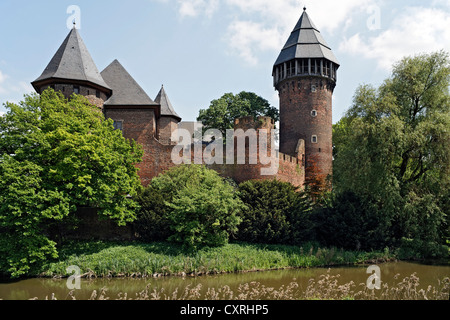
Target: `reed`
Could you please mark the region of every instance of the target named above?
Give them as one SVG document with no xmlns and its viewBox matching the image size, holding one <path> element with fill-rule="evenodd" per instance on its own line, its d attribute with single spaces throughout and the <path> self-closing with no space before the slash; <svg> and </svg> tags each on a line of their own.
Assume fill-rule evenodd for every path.
<svg viewBox="0 0 450 320">
<path fill-rule="evenodd" d="M 194 286 L 188 285 L 183 289 L 176 288 L 171 292 L 167 292 L 163 289 L 157 290 L 148 285 L 144 290 L 133 295 L 121 292 L 114 297 L 108 295 L 108 289 L 104 288 L 98 292 L 94 289 L 89 300 L 449 300 L 450 281 L 448 277 L 441 280 L 437 286 L 430 286 L 426 289 L 418 289 L 420 280 L 415 274 L 405 278 L 390 286 L 386 284 L 379 290 L 368 290 L 365 283 L 360 284 L 361 289 L 357 290 L 356 284 L 352 282 L 339 284 L 339 275 L 331 275 L 329 271 L 320 276 L 318 280 L 311 279 L 306 289 L 302 292 L 298 283 L 294 281 L 287 285 L 283 285 L 277 288 L 273 287 L 268 287 L 258 282 L 252 282 L 241 284 L 233 291 L 229 286 L 225 285 L 219 288 L 208 288 L 204 291 L 201 284 Z M 53 293 L 50 297 L 46 296 L 46 300 L 58 300 Z M 76 300 L 73 290 L 69 294 L 69 299 Z"/>
</svg>

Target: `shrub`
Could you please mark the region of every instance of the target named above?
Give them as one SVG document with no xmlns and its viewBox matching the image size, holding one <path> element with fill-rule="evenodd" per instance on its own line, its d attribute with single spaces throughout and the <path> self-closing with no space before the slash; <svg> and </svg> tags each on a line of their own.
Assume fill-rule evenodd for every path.
<svg viewBox="0 0 450 320">
<path fill-rule="evenodd" d="M 384 248 L 389 238 L 389 234 L 388 230 L 389 224 L 383 220 L 376 207 L 369 201 L 365 201 L 353 192 L 346 192 L 335 197 L 330 206 L 317 209 L 314 215 L 314 221 L 316 232 L 317 240 L 327 246 L 334 246 L 347 249 L 366 250 Z"/>
<path fill-rule="evenodd" d="M 261 181 L 247 181 L 239 185 L 239 189 L 240 197 L 247 207 L 247 210 L 241 212 L 242 222 L 239 228 L 238 239 L 242 241 L 257 243 L 297 243 L 312 239 L 312 226 L 310 218 L 311 207 L 304 194 L 299 192 L 292 184 L 275 180 L 263 180 Z"/>
<path fill-rule="evenodd" d="M 137 214 L 137 220 L 133 223 L 134 229 L 140 238 L 145 241 L 159 241 L 166 240 L 171 234 L 169 226 L 169 221 L 166 216 L 166 211 L 165 199 L 162 194 L 157 191 L 152 185 L 150 185 L 139 193 L 135 200 L 139 204 L 140 208 Z"/>
<path fill-rule="evenodd" d="M 162 195 L 164 199 L 164 219 L 167 219 L 171 234 L 167 240 L 182 244 L 187 249 L 196 249 L 202 246 L 219 246 L 227 243 L 230 235 L 236 232 L 241 220 L 238 215 L 239 211 L 244 208 L 242 202 L 237 195 L 233 187 L 222 179 L 217 172 L 200 165 L 180 165 L 153 179 L 151 185 L 154 190 Z"/>
<path fill-rule="evenodd" d="M 402 238 L 401 240 L 400 247 L 398 251 L 398 255 L 400 259 L 444 259 L 448 260 L 450 256 L 450 250 L 448 246 L 439 244 L 439 243 L 417 239 Z"/>
</svg>

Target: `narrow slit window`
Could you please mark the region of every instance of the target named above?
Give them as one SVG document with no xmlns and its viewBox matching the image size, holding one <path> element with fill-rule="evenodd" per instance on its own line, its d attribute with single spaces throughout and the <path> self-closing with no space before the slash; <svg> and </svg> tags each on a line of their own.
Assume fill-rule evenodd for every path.
<svg viewBox="0 0 450 320">
<path fill-rule="evenodd" d="M 311 112 L 311 116 L 314 117 L 318 116 L 317 115 L 317 111 L 316 110 L 312 110 Z"/>
</svg>

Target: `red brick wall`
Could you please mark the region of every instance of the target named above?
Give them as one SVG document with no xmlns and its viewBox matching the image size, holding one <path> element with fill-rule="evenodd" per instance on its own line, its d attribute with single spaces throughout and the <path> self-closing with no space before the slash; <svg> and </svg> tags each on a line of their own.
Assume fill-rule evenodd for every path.
<svg viewBox="0 0 450 320">
<path fill-rule="evenodd" d="M 158 120 L 158 140 L 163 144 L 168 145 L 172 144 L 172 141 L 171 137 L 173 132 L 177 129 L 178 125 L 178 122 L 173 117 L 169 117 L 163 116 Z M 173 142 L 175 145 L 177 141 Z"/>
<path fill-rule="evenodd" d="M 68 84 L 53 84 L 52 86 L 55 91 L 59 91 L 68 99 L 74 92 L 74 86 L 78 86 L 80 90 L 79 94 L 84 96 L 88 99 L 91 104 L 95 105 L 101 109 L 103 105 L 108 98 L 106 94 L 98 89 L 99 97 L 97 97 L 97 89 L 88 86 Z M 47 85 L 43 87 L 40 90 L 41 93 L 51 85 Z"/>
<path fill-rule="evenodd" d="M 229 177 L 239 183 L 249 180 L 264 180 L 275 179 L 286 182 L 289 182 L 296 186 L 303 187 L 305 179 L 305 173 L 303 159 L 303 150 L 296 156 L 285 155 L 281 153 L 273 153 L 278 160 L 277 167 L 272 174 L 268 175 L 262 174 L 262 168 L 271 168 L 271 164 L 266 165 L 261 163 L 259 157 L 259 141 L 258 139 L 257 160 L 257 164 L 250 164 L 249 160 L 252 154 L 251 154 L 247 144 L 245 154 L 245 164 L 237 164 L 237 152 L 238 145 L 235 137 L 235 159 L 234 164 L 226 164 L 225 159 L 223 165 L 211 165 L 209 167 L 219 172 L 222 176 Z M 268 143 L 267 156 L 271 156 L 272 150 L 275 146 L 271 146 L 270 141 L 270 134 L 274 127 L 272 119 L 265 117 L 260 117 L 255 121 L 250 117 L 246 117 L 235 120 L 235 129 L 241 129 L 245 130 L 252 129 L 268 129 Z M 259 136 L 261 133 L 257 131 Z"/>
<path fill-rule="evenodd" d="M 104 112 L 106 118 L 110 118 L 116 121 L 123 121 L 123 136 L 129 139 L 132 139 L 141 144 L 145 144 L 154 138 L 156 131 L 156 126 L 155 113 L 153 109 L 145 108 L 140 109 L 136 108 L 124 107 L 120 109 L 105 107 Z"/>
<path fill-rule="evenodd" d="M 331 174 L 332 170 L 332 101 L 333 85 L 323 78 L 310 76 L 312 77 L 291 78 L 281 82 L 277 85 L 280 99 L 280 152 L 292 155 L 294 155 L 296 145 L 299 139 L 304 139 L 305 143 L 305 155 L 307 159 L 313 155 L 317 157 L 321 171 L 325 174 Z M 317 143 L 312 143 L 312 136 L 317 135 Z M 314 118 L 311 113 L 314 109 L 317 112 Z M 312 92 L 313 85 L 316 92 Z"/>
<path fill-rule="evenodd" d="M 106 107 L 104 111 L 106 118 L 110 118 L 116 121 L 123 121 L 123 135 L 128 139 L 132 139 L 143 146 L 144 154 L 142 163 L 136 165 L 139 170 L 139 175 L 144 186 L 148 185 L 151 179 L 168 169 L 174 166 L 171 159 L 171 154 L 173 146 L 164 144 L 156 139 L 157 128 L 156 125 L 155 113 L 153 109 L 145 108 L 140 109 L 136 108 L 123 107 L 122 109 L 113 109 Z"/>
</svg>

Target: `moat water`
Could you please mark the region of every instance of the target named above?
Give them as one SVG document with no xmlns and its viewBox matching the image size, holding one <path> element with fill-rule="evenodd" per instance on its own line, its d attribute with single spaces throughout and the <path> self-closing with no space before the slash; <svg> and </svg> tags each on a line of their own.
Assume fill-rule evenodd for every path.
<svg viewBox="0 0 450 320">
<path fill-rule="evenodd" d="M 0 299 L 9 300 L 26 300 L 36 298 L 40 300 L 54 297 L 59 300 L 72 299 L 70 291 L 77 300 L 85 300 L 90 298 L 95 289 L 99 294 L 102 289 L 106 288 L 107 297 L 112 300 L 116 299 L 126 293 L 128 298 L 134 298 L 147 287 L 158 292 L 162 291 L 169 296 L 178 288 L 178 292 L 182 293 L 187 286 L 194 287 L 201 284 L 201 292 L 202 296 L 209 288 L 219 289 L 226 285 L 234 292 L 238 292 L 239 285 L 254 282 L 277 290 L 282 286 L 287 286 L 292 282 L 297 282 L 299 286 L 296 290 L 299 296 L 307 287 L 310 279 L 319 280 L 320 276 L 327 273 L 328 268 L 312 268 L 310 269 L 292 269 L 231 274 L 211 275 L 196 277 L 168 277 L 137 279 L 126 278 L 122 279 L 82 279 L 78 290 L 70 290 L 67 286 L 67 279 L 52 279 L 36 278 L 17 281 L 0 282 Z M 433 265 L 399 261 L 379 264 L 381 281 L 391 286 L 397 284 L 404 278 L 415 274 L 419 279 L 419 288 L 425 289 L 430 285 L 438 288 L 440 280 L 450 276 L 450 265 Z M 330 269 L 330 274 L 335 275 L 339 274 L 338 283 L 343 284 L 353 281 L 359 289 L 361 284 L 365 284 L 370 274 L 367 273 L 367 266 L 359 266 L 357 267 L 336 267 Z"/>
</svg>

